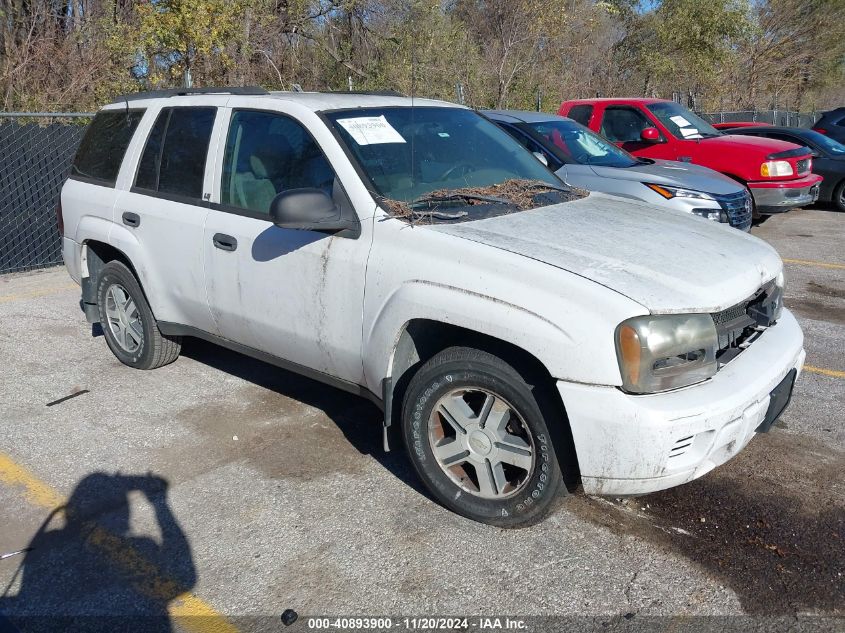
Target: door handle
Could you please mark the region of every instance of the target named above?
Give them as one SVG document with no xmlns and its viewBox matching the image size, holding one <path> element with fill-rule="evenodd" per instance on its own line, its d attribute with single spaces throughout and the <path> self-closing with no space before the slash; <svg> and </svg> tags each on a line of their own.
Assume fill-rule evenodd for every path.
<svg viewBox="0 0 845 633">
<path fill-rule="evenodd" d="M 213 237 L 213 243 L 216 248 L 226 251 L 235 251 L 237 247 L 237 239 L 232 236 L 220 233 L 216 233 Z"/>
<path fill-rule="evenodd" d="M 132 227 L 138 227 L 140 224 L 140 217 L 138 214 L 130 212 L 124 212 L 122 215 L 122 220 L 125 225 Z"/>
</svg>

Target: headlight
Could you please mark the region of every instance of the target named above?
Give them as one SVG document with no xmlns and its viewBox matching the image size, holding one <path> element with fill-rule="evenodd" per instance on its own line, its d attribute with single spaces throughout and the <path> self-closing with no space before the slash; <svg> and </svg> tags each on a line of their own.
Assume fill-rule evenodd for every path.
<svg viewBox="0 0 845 633">
<path fill-rule="evenodd" d="M 729 219 L 726 212 L 721 209 L 696 208 L 691 210 L 693 214 L 715 222 L 728 223 Z"/>
<path fill-rule="evenodd" d="M 718 339 L 712 317 L 708 314 L 688 314 L 684 315 L 649 315 L 631 318 L 620 324 L 616 331 L 616 348 L 624 389 L 633 393 L 649 393 L 668 390 L 700 382 L 714 375 L 717 371 L 716 354 Z"/>
<path fill-rule="evenodd" d="M 709 193 L 676 187 L 667 186 L 647 183 L 642 183 L 666 199 L 671 199 L 675 197 L 708 200 L 715 200 Z"/>
<path fill-rule="evenodd" d="M 775 160 L 762 163 L 760 169 L 761 176 L 765 177 L 769 177 L 792 176 L 794 173 L 792 166 L 788 161 L 780 160 Z"/>
</svg>

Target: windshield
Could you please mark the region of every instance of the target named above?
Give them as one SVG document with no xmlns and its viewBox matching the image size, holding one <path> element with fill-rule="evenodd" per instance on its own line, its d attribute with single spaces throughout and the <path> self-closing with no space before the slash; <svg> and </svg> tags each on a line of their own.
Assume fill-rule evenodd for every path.
<svg viewBox="0 0 845 633">
<path fill-rule="evenodd" d="M 336 111 L 326 115 L 366 175 L 377 193 L 386 198 L 403 202 L 412 202 L 434 192 L 471 187 L 475 188 L 496 186 L 511 180 L 541 181 L 555 188 L 563 188 L 563 184 L 530 153 L 507 133 L 472 110 L 442 107 L 385 107 Z"/>
<path fill-rule="evenodd" d="M 646 106 L 668 130 L 675 137 L 681 139 L 696 139 L 719 136 L 720 132 L 709 123 L 682 106 L 673 102 L 658 102 Z"/>
<path fill-rule="evenodd" d="M 837 157 L 845 156 L 845 145 L 844 145 L 829 137 L 814 131 L 810 130 L 804 132 L 807 139 L 812 141 L 829 153 Z"/>
<path fill-rule="evenodd" d="M 526 123 L 526 127 L 545 139 L 547 148 L 555 154 L 563 163 L 623 168 L 639 164 L 638 160 L 628 153 L 585 127 L 573 121 L 558 120 Z"/>
</svg>

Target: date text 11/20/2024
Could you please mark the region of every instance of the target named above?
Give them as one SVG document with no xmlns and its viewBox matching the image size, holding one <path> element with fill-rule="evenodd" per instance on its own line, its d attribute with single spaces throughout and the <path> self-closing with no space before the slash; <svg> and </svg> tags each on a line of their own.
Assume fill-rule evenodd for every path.
<svg viewBox="0 0 845 633">
<path fill-rule="evenodd" d="M 326 617 L 322 618 L 307 618 L 307 625 L 309 629 L 320 630 L 384 630 L 395 629 L 418 630 L 512 630 L 525 630 L 527 626 L 524 620 L 518 618 L 500 617 L 477 617 L 473 618 L 459 617 L 411 617 L 396 619 L 384 617 L 357 617 L 345 618 L 341 617 L 333 618 Z"/>
</svg>

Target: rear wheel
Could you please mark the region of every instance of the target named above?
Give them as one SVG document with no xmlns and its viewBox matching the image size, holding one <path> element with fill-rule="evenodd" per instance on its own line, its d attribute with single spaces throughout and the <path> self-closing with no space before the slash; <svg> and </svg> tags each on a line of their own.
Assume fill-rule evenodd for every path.
<svg viewBox="0 0 845 633">
<path fill-rule="evenodd" d="M 474 520 L 503 527 L 520 527 L 532 524 L 543 518 L 562 489 L 562 478 L 551 434 L 534 390 L 513 367 L 498 357 L 475 349 L 455 347 L 441 352 L 424 364 L 410 382 L 404 400 L 402 426 L 404 441 L 415 470 L 437 501 L 457 513 Z"/>
<path fill-rule="evenodd" d="M 181 337 L 166 336 L 161 333 L 141 288 L 131 270 L 120 261 L 111 261 L 102 268 L 98 283 L 97 292 L 100 321 L 108 346 L 116 357 L 126 365 L 139 369 L 153 369 L 173 362 L 179 355 L 181 347 Z"/>
</svg>

